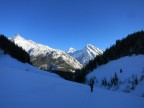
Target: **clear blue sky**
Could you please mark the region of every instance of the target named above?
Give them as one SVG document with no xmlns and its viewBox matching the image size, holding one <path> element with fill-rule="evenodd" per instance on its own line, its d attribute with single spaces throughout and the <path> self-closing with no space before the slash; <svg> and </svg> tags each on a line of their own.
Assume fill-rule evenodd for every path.
<svg viewBox="0 0 144 108">
<path fill-rule="evenodd" d="M 15 34 L 21 34 L 24 38 L 33 40 L 39 43 L 44 44 L 57 49 L 66 50 L 70 47 L 74 47 L 76 49 L 80 49 L 87 44 L 90 43 L 103 50 L 114 43 L 116 39 L 120 39 L 124 37 L 128 34 L 140 30 L 144 29 L 144 0 L 0 0 L 0 33 L 4 34 L 9 37 L 13 36 Z"/>
</svg>

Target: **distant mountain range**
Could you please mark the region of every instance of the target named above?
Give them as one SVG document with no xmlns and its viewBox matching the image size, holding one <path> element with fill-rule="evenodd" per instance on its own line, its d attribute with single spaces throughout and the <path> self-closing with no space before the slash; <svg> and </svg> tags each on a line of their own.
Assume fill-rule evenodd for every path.
<svg viewBox="0 0 144 108">
<path fill-rule="evenodd" d="M 67 52 L 68 54 L 76 59 L 82 64 L 85 66 L 85 65 L 89 63 L 89 61 L 93 60 L 97 55 L 99 55 L 103 54 L 103 51 L 90 44 L 88 44 L 81 50 L 75 50 L 74 48 L 70 48 Z"/>
<path fill-rule="evenodd" d="M 20 47 L 21 47 L 27 52 L 30 54 L 31 61 L 33 65 L 43 69 L 46 70 L 56 70 L 68 72 L 73 72 L 77 69 L 81 69 L 83 67 L 82 64 L 81 64 L 75 59 L 70 56 L 63 51 L 51 48 L 47 46 L 45 46 L 41 44 L 39 44 L 30 40 L 27 40 L 22 37 L 18 34 L 13 37 L 9 39 L 12 41 Z"/>
<path fill-rule="evenodd" d="M 31 40 L 27 40 L 25 39 L 21 36 L 17 34 L 11 38 L 9 39 L 12 41 L 20 47 L 21 47 L 27 52 L 30 54 L 30 58 L 33 65 L 42 69 L 47 70 L 59 71 L 68 72 L 75 72 L 75 70 L 80 69 L 85 65 L 91 60 L 92 60 L 98 55 L 103 53 L 103 51 L 97 48 L 92 45 L 88 44 L 86 47 L 81 50 L 77 50 L 77 52 L 75 49 L 71 48 L 66 52 L 65 52 L 61 50 L 51 48 L 48 46 L 44 46 L 46 45 L 39 44 Z"/>
</svg>

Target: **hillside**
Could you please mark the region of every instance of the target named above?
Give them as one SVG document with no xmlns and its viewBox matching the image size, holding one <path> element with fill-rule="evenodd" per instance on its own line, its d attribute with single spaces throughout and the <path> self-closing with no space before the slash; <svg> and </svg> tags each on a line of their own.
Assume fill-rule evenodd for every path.
<svg viewBox="0 0 144 108">
<path fill-rule="evenodd" d="M 90 78 L 95 78 L 95 87 L 108 89 L 114 91 L 120 91 L 129 93 L 140 96 L 144 97 L 144 55 L 131 55 L 133 56 L 129 56 L 123 57 L 119 59 L 111 61 L 104 65 L 100 66 L 89 74 L 87 76 L 87 83 L 89 82 Z M 115 80 L 115 85 L 113 79 L 116 74 L 118 79 L 117 83 Z M 104 81 L 105 79 L 105 83 Z"/>
<path fill-rule="evenodd" d="M 119 58 L 132 55 L 135 54 L 142 54 L 143 56 L 144 52 L 144 32 L 143 30 L 141 31 L 135 32 L 126 36 L 126 37 L 120 40 L 116 40 L 115 44 L 111 45 L 110 47 L 106 49 L 102 55 L 96 56 L 94 60 L 90 61 L 81 71 L 82 74 L 83 72 L 83 76 L 85 76 L 89 73 L 90 73 L 95 69 L 102 65 L 107 63 L 113 60 L 119 59 Z"/>
<path fill-rule="evenodd" d="M 144 107 L 144 99 L 140 97 L 133 96 L 128 94 L 116 92 L 117 93 L 113 92 L 96 88 L 92 94 L 90 90 L 89 86 L 72 82 L 64 80 L 56 75 L 54 74 L 48 73 L 38 69 L 28 64 L 21 63 L 7 55 L 3 55 L 1 51 L 0 58 L 0 66 L 1 64 L 0 73 L 0 104 L 0 108 L 68 108 L 66 107 L 73 108 L 107 108 L 105 107 L 112 108 L 142 108 L 143 105 Z"/>
</svg>

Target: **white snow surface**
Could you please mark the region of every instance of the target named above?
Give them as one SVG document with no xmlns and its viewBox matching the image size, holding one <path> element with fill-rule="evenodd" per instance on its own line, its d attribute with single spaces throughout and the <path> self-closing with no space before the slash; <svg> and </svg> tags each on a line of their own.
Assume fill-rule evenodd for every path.
<svg viewBox="0 0 144 108">
<path fill-rule="evenodd" d="M 80 69 L 84 66 L 82 64 L 72 57 L 68 55 L 68 54 L 63 51 L 56 49 L 51 48 L 48 46 L 44 46 L 46 45 L 39 44 L 30 40 L 27 40 L 23 38 L 23 37 L 18 34 L 17 34 L 11 38 L 9 39 L 12 41 L 20 47 L 21 47 L 32 56 L 37 57 L 35 56 L 41 55 L 46 56 L 44 55 L 52 54 L 52 58 L 55 59 L 59 58 L 60 57 L 66 62 L 68 62 L 72 64 L 75 69 Z M 34 61 L 32 60 L 36 58 L 31 58 L 31 61 Z"/>
<path fill-rule="evenodd" d="M 68 49 L 67 53 L 74 53 L 76 50 L 75 49 L 71 47 L 71 48 Z"/>
<path fill-rule="evenodd" d="M 94 79 L 94 77 L 99 81 L 97 82 L 96 80 L 95 86 L 98 87 L 102 88 L 102 86 L 101 84 L 103 79 L 106 78 L 107 81 L 110 81 L 112 77 L 113 77 L 115 73 L 117 74 L 119 79 L 120 79 L 121 83 L 119 86 L 119 89 L 115 90 L 121 91 L 125 91 L 129 90 L 129 86 L 132 86 L 129 84 L 132 79 L 133 79 L 136 75 L 138 79 L 138 83 L 139 82 L 134 91 L 131 91 L 132 94 L 144 97 L 144 80 L 140 82 L 140 79 L 143 74 L 144 77 L 144 55 L 131 55 L 133 56 L 128 56 L 120 58 L 121 59 L 111 61 L 108 63 L 104 65 L 100 66 L 92 72 L 91 73 L 87 75 L 87 82 L 89 82 L 89 79 L 93 77 Z M 120 74 L 120 69 L 122 69 L 122 71 Z M 114 89 L 113 87 L 112 90 Z"/>
<path fill-rule="evenodd" d="M 64 80 L 58 76 L 54 74 L 47 72 L 45 72 L 30 65 L 21 63 L 7 55 L 0 55 L 0 104 L 0 108 L 142 108 L 144 105 L 144 98 L 139 97 L 124 93 L 120 92 L 114 92 L 97 88 L 95 88 L 93 94 L 90 90 L 89 86 L 72 82 Z"/>
<path fill-rule="evenodd" d="M 88 44 L 81 50 L 77 50 L 77 52 L 74 48 L 70 48 L 67 52 L 68 54 L 78 60 L 81 64 L 85 65 L 89 63 L 89 61 L 93 60 L 97 55 L 99 55 L 103 54 L 103 51 L 98 48 L 97 48 L 94 46 L 90 44 Z"/>
</svg>

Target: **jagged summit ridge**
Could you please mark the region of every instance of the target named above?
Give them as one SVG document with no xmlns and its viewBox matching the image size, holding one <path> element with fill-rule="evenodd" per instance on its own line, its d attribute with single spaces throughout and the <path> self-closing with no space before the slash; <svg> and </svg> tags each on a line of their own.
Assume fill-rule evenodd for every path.
<svg viewBox="0 0 144 108">
<path fill-rule="evenodd" d="M 22 38 L 19 34 L 15 34 L 11 39 L 13 40 L 17 38 Z"/>
<path fill-rule="evenodd" d="M 78 50 L 73 52 L 67 52 L 68 54 L 78 60 L 81 64 L 86 65 L 89 61 L 94 59 L 97 55 L 99 55 L 103 54 L 103 51 L 98 48 L 97 48 L 91 44 L 87 44 L 82 50 Z"/>
<path fill-rule="evenodd" d="M 88 43 L 85 47 L 84 49 L 83 47 L 83 52 L 84 50 L 88 53 L 91 53 L 88 55 L 95 55 L 93 56 L 97 55 L 95 56 L 103 54 L 103 51 L 93 45 L 89 44 Z"/>
</svg>

